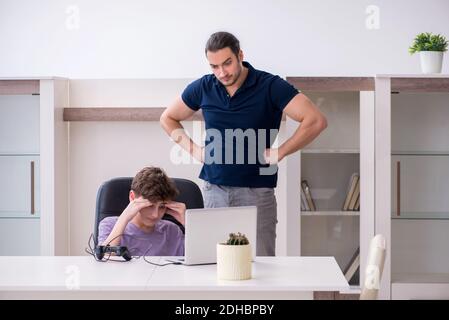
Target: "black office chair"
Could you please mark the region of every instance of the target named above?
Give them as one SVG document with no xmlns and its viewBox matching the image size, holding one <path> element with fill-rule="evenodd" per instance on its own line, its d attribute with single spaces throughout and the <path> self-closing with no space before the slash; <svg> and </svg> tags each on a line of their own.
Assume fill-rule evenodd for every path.
<svg viewBox="0 0 449 320">
<path fill-rule="evenodd" d="M 130 191 L 133 178 L 131 177 L 118 177 L 104 182 L 100 187 L 97 194 L 96 207 L 94 226 L 94 240 L 97 244 L 98 236 L 98 231 L 99 223 L 105 218 L 111 216 L 119 216 L 127 206 L 129 203 L 129 191 Z M 180 202 L 185 203 L 187 209 L 204 208 L 203 198 L 200 188 L 192 181 L 186 179 L 176 178 L 172 178 L 180 194 L 173 200 Z M 184 226 L 180 223 L 172 216 L 168 214 L 165 214 L 162 219 L 171 221 L 179 226 L 184 233 Z"/>
</svg>

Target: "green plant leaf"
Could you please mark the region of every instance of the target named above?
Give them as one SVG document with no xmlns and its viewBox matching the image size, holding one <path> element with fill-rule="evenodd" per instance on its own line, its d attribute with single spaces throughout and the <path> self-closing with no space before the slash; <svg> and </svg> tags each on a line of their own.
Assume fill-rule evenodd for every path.
<svg viewBox="0 0 449 320">
<path fill-rule="evenodd" d="M 424 32 L 426 33 L 421 33 L 417 35 L 414 39 L 412 44 L 408 50 L 411 55 L 417 52 L 424 51 L 439 51 L 446 52 L 448 47 L 448 42 L 444 35 L 437 34 L 433 34 L 429 32 Z"/>
</svg>

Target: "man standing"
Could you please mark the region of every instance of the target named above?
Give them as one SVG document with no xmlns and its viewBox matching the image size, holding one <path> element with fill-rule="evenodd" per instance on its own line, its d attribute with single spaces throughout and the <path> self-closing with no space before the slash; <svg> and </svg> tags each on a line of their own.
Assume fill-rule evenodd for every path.
<svg viewBox="0 0 449 320">
<path fill-rule="evenodd" d="M 161 125 L 173 140 L 196 159 L 204 164 L 199 177 L 204 180 L 203 192 L 206 207 L 257 206 L 257 256 L 275 256 L 275 246 L 277 215 L 277 205 L 274 192 L 277 182 L 277 163 L 289 154 L 293 153 L 307 145 L 327 127 L 326 118 L 307 97 L 280 77 L 254 68 L 244 60 L 238 39 L 228 32 L 218 32 L 211 35 L 206 45 L 205 53 L 213 74 L 206 75 L 188 85 L 180 97 L 164 111 L 160 119 Z M 180 122 L 190 117 L 201 108 L 205 120 L 206 134 L 205 147 L 201 147 L 191 140 L 184 130 Z M 287 116 L 301 123 L 295 133 L 278 148 L 271 148 L 280 126 L 283 111 Z"/>
</svg>

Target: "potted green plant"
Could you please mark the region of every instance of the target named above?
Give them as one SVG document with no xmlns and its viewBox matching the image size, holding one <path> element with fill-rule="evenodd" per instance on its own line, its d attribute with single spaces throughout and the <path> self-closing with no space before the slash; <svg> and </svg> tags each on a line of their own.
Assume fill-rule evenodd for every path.
<svg viewBox="0 0 449 320">
<path fill-rule="evenodd" d="M 251 246 L 245 235 L 240 233 L 231 233 L 226 243 L 217 243 L 217 277 L 221 280 L 245 280 L 251 278 L 252 267 L 251 263 L 252 259 Z"/>
<path fill-rule="evenodd" d="M 447 39 L 443 36 L 439 34 L 436 35 L 428 32 L 424 33 L 421 33 L 416 36 L 412 44 L 409 48 L 409 52 L 412 54 L 419 52 L 420 56 L 421 68 L 423 73 L 441 73 L 443 60 L 443 55 L 446 50 L 447 52 L 448 43 Z"/>
</svg>

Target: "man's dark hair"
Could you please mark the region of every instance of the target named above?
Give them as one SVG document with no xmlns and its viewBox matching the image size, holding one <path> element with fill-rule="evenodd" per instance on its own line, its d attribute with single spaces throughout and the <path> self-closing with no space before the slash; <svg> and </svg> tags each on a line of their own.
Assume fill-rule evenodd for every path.
<svg viewBox="0 0 449 320">
<path fill-rule="evenodd" d="M 229 47 L 234 54 L 238 57 L 240 49 L 240 44 L 238 39 L 232 34 L 228 32 L 220 31 L 222 32 L 217 32 L 212 34 L 209 38 L 206 44 L 205 51 L 206 55 L 208 51 L 213 52 Z"/>
<path fill-rule="evenodd" d="M 153 202 L 162 201 L 171 201 L 178 195 L 178 191 L 174 183 L 165 173 L 162 169 L 155 167 L 146 167 L 137 173 L 132 182 L 131 189 L 135 192 L 137 196 L 141 196 L 145 199 L 149 200 Z"/>
</svg>

